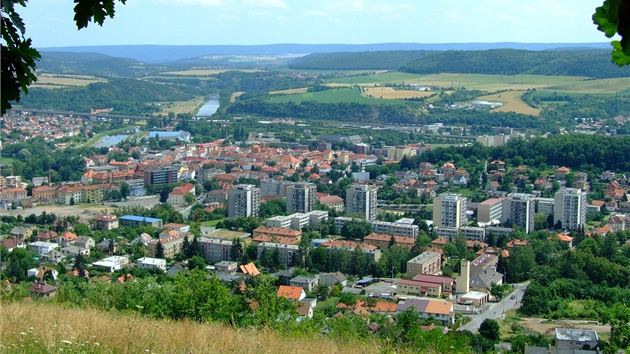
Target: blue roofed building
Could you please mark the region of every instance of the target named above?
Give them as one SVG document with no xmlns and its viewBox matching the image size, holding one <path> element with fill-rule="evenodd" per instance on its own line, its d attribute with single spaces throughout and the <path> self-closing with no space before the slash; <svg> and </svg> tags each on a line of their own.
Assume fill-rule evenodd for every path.
<svg viewBox="0 0 630 354">
<path fill-rule="evenodd" d="M 128 227 L 136 228 L 142 225 L 146 225 L 151 226 L 157 228 L 161 228 L 163 223 L 162 219 L 140 216 L 130 215 L 126 215 L 119 218 L 119 224 L 123 226 Z"/>
</svg>

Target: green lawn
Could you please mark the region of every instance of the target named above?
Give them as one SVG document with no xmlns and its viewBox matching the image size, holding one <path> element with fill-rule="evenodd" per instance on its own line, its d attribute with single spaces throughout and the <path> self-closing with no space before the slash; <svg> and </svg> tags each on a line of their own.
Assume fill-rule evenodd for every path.
<svg viewBox="0 0 630 354">
<path fill-rule="evenodd" d="M 214 220 L 208 221 L 203 223 L 203 226 L 210 227 L 216 227 L 216 225 L 221 221 L 225 219 L 216 219 L 218 220 Z"/>
<path fill-rule="evenodd" d="M 320 307 L 335 307 L 339 304 L 340 300 L 340 297 L 332 297 L 324 301 L 318 301 L 317 306 Z"/>
<path fill-rule="evenodd" d="M 14 158 L 6 157 L 0 157 L 0 163 L 3 164 L 12 164 L 14 162 Z"/>
</svg>

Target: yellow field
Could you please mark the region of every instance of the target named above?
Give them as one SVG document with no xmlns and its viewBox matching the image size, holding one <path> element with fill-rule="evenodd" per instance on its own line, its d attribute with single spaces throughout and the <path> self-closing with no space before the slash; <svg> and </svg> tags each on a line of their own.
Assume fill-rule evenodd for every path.
<svg viewBox="0 0 630 354">
<path fill-rule="evenodd" d="M 351 84 L 341 83 L 326 83 L 328 84 L 324 84 L 324 86 L 336 88 L 339 87 L 352 87 L 352 85 Z"/>
<path fill-rule="evenodd" d="M 273 94 L 299 94 L 306 93 L 308 90 L 307 86 L 303 88 L 289 89 L 285 90 L 271 91 L 268 93 Z"/>
<path fill-rule="evenodd" d="M 404 78 L 404 83 L 414 83 L 422 85 L 442 87 L 465 87 L 468 89 L 473 89 L 493 91 L 509 89 L 514 90 L 525 90 L 533 88 L 540 89 L 546 89 L 553 86 L 562 85 L 570 86 L 585 80 L 585 77 L 563 76 L 525 75 L 500 75 L 478 74 L 466 74 L 442 73 L 441 74 L 421 75 L 415 77 L 408 77 Z"/>
<path fill-rule="evenodd" d="M 107 80 L 102 78 L 98 78 L 93 76 L 81 75 L 74 75 L 52 74 L 37 74 L 38 81 L 33 84 L 32 87 L 51 88 L 57 88 L 71 86 L 86 86 L 92 83 L 101 82 L 107 82 Z"/>
<path fill-rule="evenodd" d="M 532 107 L 528 105 L 520 99 L 521 95 L 526 92 L 520 91 L 509 91 L 495 94 L 478 97 L 476 100 L 496 101 L 504 103 L 504 105 L 493 110 L 499 112 L 513 112 L 527 114 L 537 116 L 540 114 L 540 110 Z"/>
<path fill-rule="evenodd" d="M 364 94 L 369 97 L 379 98 L 384 99 L 396 99 L 413 98 L 417 98 L 426 97 L 431 95 L 435 92 L 418 91 L 404 90 L 395 90 L 391 87 L 364 87 Z"/>
<path fill-rule="evenodd" d="M 173 112 L 174 114 L 185 113 L 193 113 L 201 107 L 205 102 L 204 98 L 196 98 L 192 100 L 186 101 L 179 101 L 167 103 L 162 103 L 162 110 L 156 114 L 168 115 L 169 112 Z"/>
<path fill-rule="evenodd" d="M 231 103 L 235 102 L 237 98 L 241 95 L 245 93 L 244 91 L 238 91 L 231 94 L 230 101 Z"/>
<path fill-rule="evenodd" d="M 287 338 L 280 333 L 264 329 L 236 329 L 216 323 L 203 324 L 187 321 L 157 320 L 120 313 L 114 310 L 107 312 L 34 303 L 23 302 L 19 303 L 2 304 L 0 315 L 0 353 L 57 353 L 61 352 L 82 353 L 285 353 L 305 354 L 313 352 L 313 348 L 317 348 L 316 352 L 329 353 L 378 353 L 381 349 L 377 343 L 367 340 L 360 342 L 351 339 L 339 341 L 323 336 Z"/>
<path fill-rule="evenodd" d="M 238 71 L 251 73 L 254 72 L 258 72 L 262 70 L 250 69 L 244 70 L 222 69 L 190 69 L 192 70 L 180 71 L 173 71 L 160 73 L 165 75 L 186 76 L 207 76 L 224 72 L 229 71 Z"/>
</svg>

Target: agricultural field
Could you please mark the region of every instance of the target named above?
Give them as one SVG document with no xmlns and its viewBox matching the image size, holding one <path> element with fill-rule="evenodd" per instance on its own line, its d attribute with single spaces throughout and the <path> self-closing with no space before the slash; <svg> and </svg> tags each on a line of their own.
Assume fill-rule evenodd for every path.
<svg viewBox="0 0 630 354">
<path fill-rule="evenodd" d="M 499 112 L 513 112 L 532 115 L 537 116 L 540 114 L 540 110 L 530 106 L 524 102 L 520 98 L 524 92 L 522 91 L 508 91 L 506 92 L 502 92 L 490 95 L 482 96 L 478 97 L 477 100 L 481 100 L 501 102 L 504 105 L 493 110 Z"/>
<path fill-rule="evenodd" d="M 630 80 L 626 78 L 590 79 L 585 77 L 567 76 L 521 75 L 462 74 L 450 73 L 423 75 L 398 72 L 388 72 L 374 75 L 337 78 L 326 80 L 330 84 L 346 84 L 373 85 L 385 83 L 406 84 L 412 83 L 427 86 L 433 86 L 443 88 L 451 87 L 483 90 L 487 91 L 512 90 L 525 90 L 534 88 L 538 90 L 571 92 L 583 94 L 594 94 L 598 93 L 611 94 L 617 93 L 622 94 L 630 94 Z"/>
<path fill-rule="evenodd" d="M 232 93 L 232 94 L 230 98 L 230 102 L 233 103 L 235 102 L 238 97 L 245 93 L 244 91 L 239 91 Z"/>
<path fill-rule="evenodd" d="M 178 76 L 208 76 L 228 71 L 238 71 L 250 73 L 259 71 L 261 70 L 249 69 L 245 70 L 245 69 L 238 70 L 230 69 L 192 69 L 184 71 L 176 71 L 162 72 L 161 75 Z"/>
<path fill-rule="evenodd" d="M 395 90 L 391 87 L 364 87 L 364 94 L 369 97 L 379 98 L 384 99 L 398 99 L 413 98 L 417 98 L 428 97 L 436 92 L 419 91 L 415 90 Z"/>
<path fill-rule="evenodd" d="M 206 101 L 203 97 L 199 97 L 192 100 L 184 101 L 178 101 L 174 102 L 162 103 L 161 107 L 162 109 L 158 114 L 166 115 L 170 112 L 172 112 L 176 115 L 180 113 L 195 113 Z"/>
<path fill-rule="evenodd" d="M 378 104 L 405 104 L 405 101 L 378 99 L 374 99 L 362 96 L 361 95 L 359 90 L 355 88 L 342 88 L 344 87 L 317 92 L 310 92 L 299 94 L 295 94 L 271 97 L 268 102 L 277 103 L 282 103 L 291 102 L 300 103 L 304 101 L 315 101 L 323 103 L 342 103 L 340 102 L 351 103 Z"/>
<path fill-rule="evenodd" d="M 308 87 L 303 87 L 305 88 L 299 88 L 283 90 L 273 91 L 271 91 L 268 93 L 273 95 L 276 94 L 298 94 L 307 93 L 308 89 Z"/>
<path fill-rule="evenodd" d="M 37 75 L 37 81 L 33 83 L 32 87 L 47 88 L 60 88 L 74 86 L 86 86 L 92 83 L 101 82 L 107 82 L 107 80 L 102 78 L 98 78 L 93 76 L 83 75 L 75 75 L 53 74 L 48 74 L 44 73 Z"/>
</svg>

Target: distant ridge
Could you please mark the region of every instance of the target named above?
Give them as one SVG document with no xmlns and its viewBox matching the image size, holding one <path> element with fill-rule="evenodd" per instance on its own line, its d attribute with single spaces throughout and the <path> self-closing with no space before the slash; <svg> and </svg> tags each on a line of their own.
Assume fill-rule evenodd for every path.
<svg viewBox="0 0 630 354">
<path fill-rule="evenodd" d="M 41 51 L 74 52 L 82 53 L 86 52 L 99 53 L 115 57 L 130 58 L 149 63 L 166 63 L 178 60 L 198 57 L 206 55 L 241 55 L 246 56 L 259 55 L 280 56 L 290 54 L 328 53 L 339 52 L 391 51 L 396 50 L 469 50 L 508 49 L 543 50 L 568 48 L 572 49 L 599 48 L 610 48 L 610 43 L 529 43 L 501 42 L 499 43 L 448 43 L 438 44 L 404 43 L 352 44 L 280 44 L 258 45 L 188 45 L 184 46 L 164 45 L 124 45 L 59 47 L 37 48 Z"/>
</svg>

